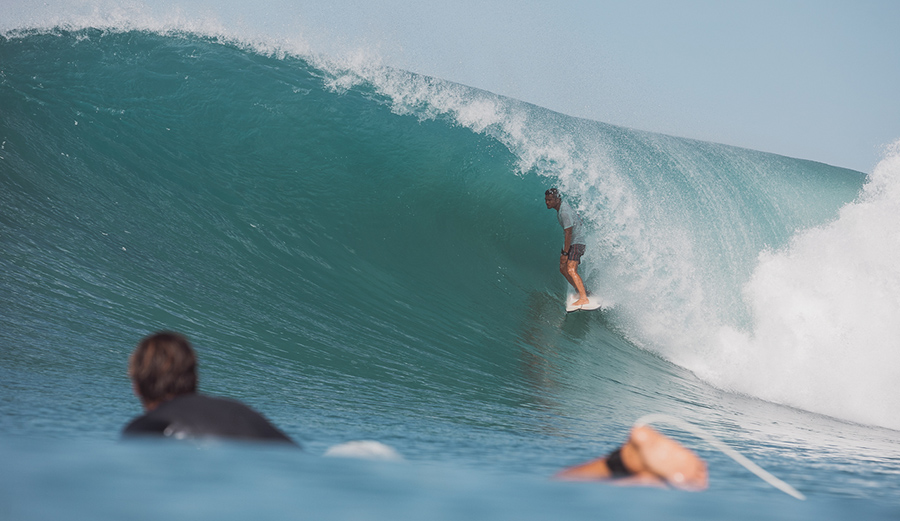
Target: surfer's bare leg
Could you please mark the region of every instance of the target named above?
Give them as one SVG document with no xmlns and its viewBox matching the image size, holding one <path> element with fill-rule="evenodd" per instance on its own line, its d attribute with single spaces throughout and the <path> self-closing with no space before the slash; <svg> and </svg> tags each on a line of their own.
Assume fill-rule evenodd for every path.
<svg viewBox="0 0 900 521">
<path fill-rule="evenodd" d="M 564 273 L 567 279 L 579 294 L 579 299 L 572 304 L 576 306 L 586 304 L 589 302 L 583 282 L 577 271 L 579 263 L 578 261 L 571 260 L 567 260 L 565 268 L 566 273 Z"/>
<path fill-rule="evenodd" d="M 584 288 L 583 282 L 577 272 L 577 267 L 578 263 L 577 261 L 569 261 L 566 255 L 562 255 L 560 259 L 560 272 L 574 289 L 579 293 L 579 297 L 581 297 L 582 293 L 579 289 L 579 282 L 582 288 Z M 569 266 L 570 262 L 574 262 L 575 266 L 574 271 L 575 276 L 574 278 Z M 584 295 L 586 298 L 586 289 Z"/>
<path fill-rule="evenodd" d="M 555 476 L 560 479 L 575 480 L 604 480 L 617 479 L 616 484 L 631 485 L 670 486 L 687 490 L 702 490 L 708 487 L 708 473 L 706 465 L 696 454 L 669 438 L 647 426 L 633 428 L 628 441 L 612 454 L 619 453 L 614 458 L 613 454 L 562 470 Z"/>
</svg>

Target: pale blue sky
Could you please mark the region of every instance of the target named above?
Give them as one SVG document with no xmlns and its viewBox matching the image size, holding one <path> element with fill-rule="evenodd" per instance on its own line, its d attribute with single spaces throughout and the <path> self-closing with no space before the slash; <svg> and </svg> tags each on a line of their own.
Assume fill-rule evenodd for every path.
<svg viewBox="0 0 900 521">
<path fill-rule="evenodd" d="M 643 0 L 621 1 L 464 1 L 437 3 L 408 0 L 371 1 L 351 0 L 262 0 L 255 2 L 199 0 L 148 0 L 142 3 L 101 0 L 47 0 L 36 7 L 31 0 L 5 0 L 0 8 L 0 28 L 66 18 L 67 14 L 114 9 L 158 16 L 178 10 L 182 19 L 214 20 L 230 31 L 270 38 L 303 39 L 315 51 L 337 54 L 363 48 L 376 52 L 385 63 L 511 96 L 571 115 L 647 130 L 752 148 L 870 172 L 881 156 L 882 147 L 900 139 L 900 1 L 773 1 Z"/>
</svg>

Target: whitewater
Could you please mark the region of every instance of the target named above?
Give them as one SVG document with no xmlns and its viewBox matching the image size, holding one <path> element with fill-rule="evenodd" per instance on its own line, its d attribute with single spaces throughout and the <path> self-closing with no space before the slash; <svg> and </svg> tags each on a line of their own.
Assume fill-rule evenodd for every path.
<svg viewBox="0 0 900 521">
<path fill-rule="evenodd" d="M 431 519 L 595 517 L 598 508 L 624 518 L 895 517 L 899 509 L 900 334 L 900 145 L 894 145 L 870 174 L 729 146 L 656 134 L 573 117 L 474 88 L 385 66 L 368 55 L 324 56 L 304 45 L 237 37 L 217 26 L 137 23 L 125 17 L 5 31 L 0 41 L 0 455 L 7 467 L 0 496 L 9 519 L 198 517 L 294 517 L 299 510 L 316 519 L 423 517 Z M 120 443 L 117 434 L 140 409 L 124 373 L 128 354 L 140 337 L 159 328 L 184 331 L 199 348 L 202 390 L 249 402 L 305 447 L 302 453 L 254 446 Z M 781 495 L 687 432 L 662 428 L 709 461 L 711 491 L 695 494 L 552 482 L 554 471 L 613 449 L 637 418 L 662 411 L 704 428 L 806 494 L 805 504 Z M 587 223 L 590 241 L 582 271 L 589 288 L 616 303 L 608 313 L 564 315 L 565 286 L 555 267 L 562 234 L 543 202 L 543 190 L 557 185 Z M 402 456 L 402 461 L 374 462 L 321 457 L 335 443 L 365 439 L 381 441 Z"/>
</svg>

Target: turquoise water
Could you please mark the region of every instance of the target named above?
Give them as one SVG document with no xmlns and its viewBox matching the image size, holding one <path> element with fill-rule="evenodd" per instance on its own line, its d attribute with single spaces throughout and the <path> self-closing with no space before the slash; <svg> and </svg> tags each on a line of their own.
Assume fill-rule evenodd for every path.
<svg viewBox="0 0 900 521">
<path fill-rule="evenodd" d="M 0 40 L 0 456 L 0 516 L 11 519 L 232 518 L 397 519 L 597 518 L 598 511 L 625 518 L 896 517 L 900 511 L 900 456 L 895 337 L 897 268 L 879 259 L 895 257 L 896 157 L 891 156 L 871 175 L 738 148 L 653 134 L 570 117 L 464 86 L 380 67 L 340 67 L 326 61 L 198 35 L 85 29 L 9 33 Z M 226 444 L 120 443 L 120 428 L 141 411 L 125 374 L 126 358 L 141 336 L 164 327 L 188 334 L 198 350 L 202 391 L 242 399 L 304 445 L 304 451 Z M 660 426 L 710 462 L 710 491 L 696 494 L 553 482 L 557 469 L 611 451 L 638 417 L 655 412 L 674 414 L 711 432 L 807 495 L 807 503 L 786 497 L 687 433 Z M 565 286 L 557 270 L 561 233 L 542 192 L 558 185 L 583 216 L 591 232 L 583 271 L 589 287 L 616 302 L 609 312 L 565 316 L 562 304 Z M 404 455 L 402 463 L 321 458 L 332 445 L 360 438 L 381 441 Z"/>
</svg>

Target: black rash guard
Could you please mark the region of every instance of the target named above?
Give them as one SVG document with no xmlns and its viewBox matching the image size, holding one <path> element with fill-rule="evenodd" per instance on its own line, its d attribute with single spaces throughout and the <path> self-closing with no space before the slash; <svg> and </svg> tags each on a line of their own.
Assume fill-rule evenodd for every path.
<svg viewBox="0 0 900 521">
<path fill-rule="evenodd" d="M 213 397 L 197 394 L 181 395 L 161 404 L 154 410 L 132 420 L 123 430 L 123 437 L 140 436 L 161 436 L 177 438 L 199 438 L 210 437 L 249 440 L 296 443 L 273 425 L 261 415 L 249 407 L 235 400 Z"/>
</svg>

